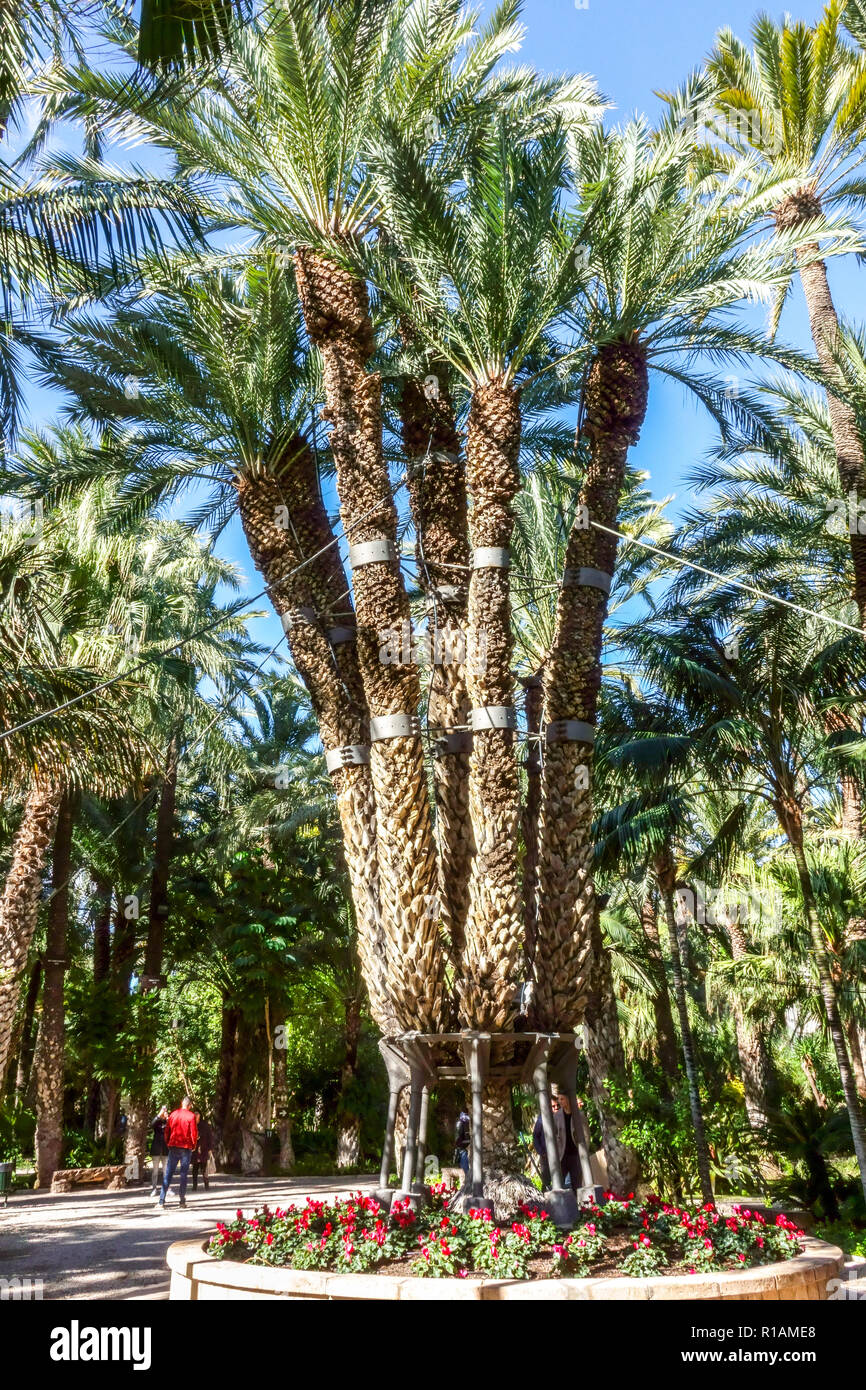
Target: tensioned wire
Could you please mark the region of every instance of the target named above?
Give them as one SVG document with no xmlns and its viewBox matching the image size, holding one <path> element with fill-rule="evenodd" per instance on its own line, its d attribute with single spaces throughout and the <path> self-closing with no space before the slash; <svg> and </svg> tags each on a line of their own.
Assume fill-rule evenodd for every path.
<svg viewBox="0 0 866 1390">
<path fill-rule="evenodd" d="M 813 609 L 770 593 L 744 581 L 734 579 L 710 568 L 676 555 L 641 539 L 590 519 L 590 525 L 627 543 L 634 544 L 682 567 L 694 570 L 729 586 L 844 630 L 864 636 L 862 628 L 834 617 L 820 609 Z M 228 620 L 233 614 L 229 611 L 186 637 L 178 640 L 154 655 L 145 657 L 128 669 L 57 706 L 8 729 L 0 731 L 0 740 L 22 731 L 110 687 L 156 660 L 175 652 Z M 260 598 L 271 593 L 347 536 L 344 530 L 272 585 L 266 585 L 258 593 L 236 605 L 237 611 Z M 385 499 L 380 500 L 352 523 L 353 529 L 387 503 L 406 485 L 407 479 L 404 475 Z M 450 565 L 447 567 L 470 571 L 472 566 Z M 560 589 L 563 583 L 554 581 L 547 588 Z M 403 557 L 398 555 L 398 563 L 403 563 Z"/>
</svg>

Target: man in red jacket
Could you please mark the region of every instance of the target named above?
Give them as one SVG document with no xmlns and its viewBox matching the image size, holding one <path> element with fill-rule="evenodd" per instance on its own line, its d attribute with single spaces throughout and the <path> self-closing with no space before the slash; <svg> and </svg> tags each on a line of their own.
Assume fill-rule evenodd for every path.
<svg viewBox="0 0 866 1390">
<path fill-rule="evenodd" d="M 190 1162 L 198 1140 L 197 1124 L 190 1096 L 184 1096 L 181 1106 L 169 1115 L 165 1129 L 165 1141 L 168 1151 L 163 1182 L 159 1198 L 159 1206 L 164 1208 L 166 1196 L 172 1181 L 176 1167 L 180 1167 L 180 1208 L 186 1208 L 185 1196 Z"/>
</svg>

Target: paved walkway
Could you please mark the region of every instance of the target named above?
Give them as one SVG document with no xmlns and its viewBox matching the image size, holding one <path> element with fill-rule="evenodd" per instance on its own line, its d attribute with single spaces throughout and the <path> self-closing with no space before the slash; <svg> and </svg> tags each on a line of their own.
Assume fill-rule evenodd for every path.
<svg viewBox="0 0 866 1390">
<path fill-rule="evenodd" d="M 169 1278 L 164 1256 L 170 1243 L 212 1230 L 218 1220 L 232 1220 L 239 1206 L 249 1213 L 257 1205 L 286 1205 L 307 1195 L 372 1189 L 378 1178 L 349 1178 L 344 1186 L 334 1178 L 242 1178 L 221 1174 L 211 1179 L 209 1192 L 187 1190 L 187 1210 L 178 1209 L 177 1178 L 164 1211 L 151 1204 L 148 1188 L 131 1187 L 119 1192 L 81 1190 L 53 1196 L 48 1192 L 14 1192 L 5 1211 L 0 1207 L 0 1278 L 42 1278 L 44 1299 L 98 1300 L 167 1299 Z"/>
</svg>

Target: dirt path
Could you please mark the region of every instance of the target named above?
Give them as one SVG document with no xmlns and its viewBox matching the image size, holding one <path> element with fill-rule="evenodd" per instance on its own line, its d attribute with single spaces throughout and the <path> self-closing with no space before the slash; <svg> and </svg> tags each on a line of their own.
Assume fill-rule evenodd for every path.
<svg viewBox="0 0 866 1390">
<path fill-rule="evenodd" d="M 344 1187 L 335 1178 L 265 1179 L 218 1175 L 211 1180 L 209 1192 L 187 1190 L 187 1210 L 178 1210 L 177 1179 L 164 1211 L 152 1205 L 146 1188 L 131 1187 L 121 1192 L 86 1191 L 53 1196 L 46 1192 L 15 1192 L 5 1211 L 0 1208 L 0 1278 L 42 1279 L 45 1300 L 121 1300 L 168 1297 L 169 1278 L 164 1255 L 170 1243 L 206 1232 L 219 1220 L 233 1219 L 238 1206 L 248 1211 L 266 1202 L 272 1207 L 302 1200 L 307 1193 L 319 1195 L 375 1187 L 376 1178 L 350 1178 Z"/>
</svg>

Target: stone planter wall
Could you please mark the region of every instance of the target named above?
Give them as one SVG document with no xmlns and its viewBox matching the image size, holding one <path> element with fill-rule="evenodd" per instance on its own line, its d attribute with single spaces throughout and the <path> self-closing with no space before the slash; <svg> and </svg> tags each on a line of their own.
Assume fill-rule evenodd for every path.
<svg viewBox="0 0 866 1390">
<path fill-rule="evenodd" d="M 456 1300 L 460 1301 L 545 1300 L 621 1301 L 626 1300 L 741 1300 L 827 1301 L 843 1274 L 844 1258 L 841 1249 L 808 1237 L 803 1255 L 785 1262 L 748 1269 L 682 1277 L 557 1279 L 530 1281 L 483 1279 L 428 1279 L 369 1274 L 345 1274 L 272 1268 L 215 1259 L 205 1254 L 201 1239 L 175 1243 L 166 1252 L 171 1275 L 171 1300 L 254 1300 L 280 1298 L 331 1300 Z"/>
</svg>

